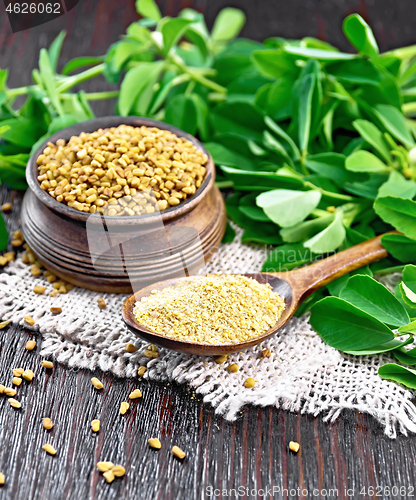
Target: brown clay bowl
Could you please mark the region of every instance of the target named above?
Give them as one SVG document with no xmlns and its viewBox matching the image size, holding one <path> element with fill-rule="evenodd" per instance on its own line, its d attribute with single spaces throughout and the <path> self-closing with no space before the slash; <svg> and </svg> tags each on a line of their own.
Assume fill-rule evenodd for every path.
<svg viewBox="0 0 416 500">
<path fill-rule="evenodd" d="M 193 274 L 210 258 L 217 248 L 225 231 L 226 217 L 223 199 L 215 184 L 215 167 L 211 157 L 200 141 L 183 131 L 165 123 L 146 118 L 111 116 L 83 122 L 59 131 L 47 139 L 30 158 L 25 172 L 29 188 L 24 198 L 21 216 L 22 231 L 27 242 L 43 265 L 64 280 L 78 286 L 102 292 L 127 293 L 157 281 Z M 208 156 L 207 171 L 204 181 L 195 194 L 176 207 L 172 207 L 159 213 L 126 217 L 121 216 L 103 217 L 99 214 L 86 214 L 58 202 L 42 189 L 38 180 L 36 159 L 49 142 L 55 142 L 61 138 L 67 140 L 73 135 L 78 135 L 82 132 L 92 132 L 100 128 L 114 127 L 121 124 L 154 127 L 167 130 L 187 139 Z"/>
</svg>

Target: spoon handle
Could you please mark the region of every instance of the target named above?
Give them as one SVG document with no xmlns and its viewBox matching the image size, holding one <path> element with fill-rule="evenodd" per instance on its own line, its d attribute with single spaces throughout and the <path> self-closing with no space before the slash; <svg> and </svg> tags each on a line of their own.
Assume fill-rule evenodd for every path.
<svg viewBox="0 0 416 500">
<path fill-rule="evenodd" d="M 304 299 L 313 292 L 342 276 L 361 267 L 386 257 L 389 254 L 381 244 L 381 238 L 385 235 L 382 234 L 331 256 L 323 260 L 317 262 L 309 266 L 284 273 L 276 273 L 276 276 L 280 277 L 288 281 L 296 295 L 300 298 Z M 385 234 L 398 233 L 394 232 Z"/>
</svg>

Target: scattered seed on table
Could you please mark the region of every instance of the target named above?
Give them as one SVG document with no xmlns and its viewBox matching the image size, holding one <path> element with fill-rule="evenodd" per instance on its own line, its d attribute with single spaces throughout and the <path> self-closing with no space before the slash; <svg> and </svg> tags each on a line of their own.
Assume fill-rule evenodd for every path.
<svg viewBox="0 0 416 500">
<path fill-rule="evenodd" d="M 134 391 L 129 394 L 129 399 L 137 399 L 143 396 L 140 390 L 139 389 L 135 389 Z"/>
<path fill-rule="evenodd" d="M 250 388 L 254 387 L 255 383 L 255 380 L 252 378 L 247 378 L 244 383 L 244 385 L 246 388 Z"/>
<path fill-rule="evenodd" d="M 57 307 L 53 306 L 50 308 L 50 312 L 52 312 L 54 314 L 58 314 L 62 313 L 62 309 L 61 307 Z"/>
<path fill-rule="evenodd" d="M 30 271 L 33 276 L 38 276 L 42 275 L 42 270 L 35 264 L 33 264 Z"/>
<path fill-rule="evenodd" d="M 3 204 L 1 208 L 2 208 L 2 212 L 7 213 L 9 213 L 12 209 L 12 204 L 8 202 L 8 203 Z"/>
<path fill-rule="evenodd" d="M 25 316 L 24 319 L 24 321 L 28 324 L 32 326 L 36 323 L 35 322 L 30 316 Z"/>
<path fill-rule="evenodd" d="M 109 462 L 99 462 L 96 464 L 97 468 L 100 472 L 105 472 L 113 468 L 114 466 L 114 464 L 113 463 L 108 461 Z"/>
<path fill-rule="evenodd" d="M 0 394 L 3 394 L 5 391 L 6 387 L 4 385 L 0 384 Z"/>
<path fill-rule="evenodd" d="M 268 349 L 263 350 L 261 353 L 261 358 L 269 357 L 271 356 L 271 352 L 270 349 L 266 348 Z"/>
<path fill-rule="evenodd" d="M 172 449 L 172 451 L 173 455 L 180 459 L 182 459 L 184 458 L 186 454 L 177 446 L 174 446 Z"/>
<path fill-rule="evenodd" d="M 239 371 L 239 367 L 238 365 L 234 363 L 234 364 L 229 365 L 227 368 L 227 370 L 233 373 L 235 373 Z"/>
<path fill-rule="evenodd" d="M 48 444 L 44 444 L 42 448 L 49 454 L 51 455 L 55 455 L 56 454 L 56 450 L 55 449 L 52 445 Z"/>
<path fill-rule="evenodd" d="M 52 429 L 54 424 L 52 422 L 50 419 L 51 418 L 45 417 L 47 418 L 44 418 L 42 422 L 43 422 L 43 427 L 48 430 Z"/>
<path fill-rule="evenodd" d="M 104 309 L 106 308 L 106 304 L 104 300 L 105 299 L 99 298 L 98 298 L 97 302 L 99 307 L 101 308 L 99 309 Z"/>
<path fill-rule="evenodd" d="M 13 398 L 9 398 L 8 400 L 10 404 L 12 407 L 17 409 L 21 408 L 21 403 Z"/>
<path fill-rule="evenodd" d="M 223 364 L 227 359 L 227 355 L 222 355 L 218 356 L 215 360 L 216 363 L 219 364 Z"/>
<path fill-rule="evenodd" d="M 43 293 L 46 289 L 46 287 L 44 286 L 37 285 L 33 288 L 33 292 L 37 293 L 38 294 L 43 294 Z"/>
<path fill-rule="evenodd" d="M 148 358 L 157 358 L 159 357 L 159 353 L 155 351 L 149 350 L 145 350 L 144 355 Z"/>
<path fill-rule="evenodd" d="M 91 380 L 91 382 L 95 388 L 99 390 L 103 388 L 103 384 L 98 378 L 94 377 Z"/>
<path fill-rule="evenodd" d="M 289 444 L 289 449 L 295 453 L 297 453 L 299 451 L 300 447 L 300 445 L 296 442 L 290 441 Z"/>
<path fill-rule="evenodd" d="M 50 294 L 50 296 L 54 297 L 60 292 L 57 290 L 53 290 Z"/>
<path fill-rule="evenodd" d="M 26 346 L 25 345 L 26 350 L 31 351 L 36 347 L 36 341 L 32 340 L 28 340 L 30 341 L 27 341 Z"/>
<path fill-rule="evenodd" d="M 104 478 L 105 478 L 107 483 L 110 483 L 114 481 L 115 477 L 112 471 L 113 470 L 107 470 L 107 471 L 103 473 Z"/>
<path fill-rule="evenodd" d="M 34 374 L 32 370 L 25 370 L 22 375 L 23 378 L 27 381 L 32 381 L 34 377 Z"/>
<path fill-rule="evenodd" d="M 21 377 L 22 373 L 23 375 L 24 369 L 22 368 L 14 368 L 16 369 L 12 369 L 12 370 L 14 377 Z"/>
<path fill-rule="evenodd" d="M 150 438 L 148 441 L 149 444 L 152 448 L 159 449 L 161 448 L 161 442 L 156 438 Z"/>
<path fill-rule="evenodd" d="M 138 370 L 138 376 L 143 376 L 146 371 L 147 371 L 147 367 L 145 366 L 140 366 Z"/>
<path fill-rule="evenodd" d="M 2 329 L 6 327 L 10 322 L 11 321 L 7 320 L 0 323 L 0 329 Z"/>
<path fill-rule="evenodd" d="M 137 351 L 137 347 L 130 343 L 129 342 L 126 346 L 126 351 L 130 353 L 133 353 Z"/>
<path fill-rule="evenodd" d="M 53 363 L 51 361 L 43 360 L 42 359 L 41 364 L 42 366 L 47 369 L 52 369 L 53 367 Z"/>
<path fill-rule="evenodd" d="M 4 485 L 5 481 L 5 477 L 3 473 L 0 473 L 0 485 Z"/>
<path fill-rule="evenodd" d="M 127 412 L 130 406 L 127 402 L 122 402 L 120 406 L 120 414 L 123 415 Z"/>
<path fill-rule="evenodd" d="M 93 420 L 91 423 L 91 427 L 93 432 L 98 432 L 100 428 L 100 420 Z"/>
<path fill-rule="evenodd" d="M 4 390 L 4 394 L 9 397 L 13 397 L 15 396 L 17 391 L 15 389 L 6 387 Z"/>
<path fill-rule="evenodd" d="M 13 377 L 12 382 L 13 385 L 20 386 L 22 382 L 22 378 L 18 377 Z"/>
<path fill-rule="evenodd" d="M 45 275 L 47 279 L 48 283 L 54 283 L 57 279 L 57 277 L 56 276 L 52 274 L 46 275 L 46 271 L 45 274 Z"/>
<path fill-rule="evenodd" d="M 119 465 L 115 465 L 111 470 L 116 477 L 122 477 L 125 473 L 125 469 L 123 466 Z"/>
</svg>

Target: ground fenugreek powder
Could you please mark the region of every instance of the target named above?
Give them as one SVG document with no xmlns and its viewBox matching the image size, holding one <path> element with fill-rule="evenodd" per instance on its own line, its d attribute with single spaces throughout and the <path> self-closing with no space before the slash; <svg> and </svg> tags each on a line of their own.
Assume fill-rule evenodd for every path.
<svg viewBox="0 0 416 500">
<path fill-rule="evenodd" d="M 138 322 L 158 333 L 176 339 L 211 344 L 236 343 L 254 338 L 264 333 L 276 324 L 285 307 L 285 302 L 281 297 L 273 292 L 270 284 L 261 284 L 253 279 L 238 275 L 210 275 L 186 281 L 179 281 L 174 285 L 159 291 L 155 291 L 135 304 L 134 314 Z"/>
<path fill-rule="evenodd" d="M 188 197 L 193 195 L 201 185 L 205 176 L 208 157 L 185 138 L 181 138 L 169 131 L 155 128 L 120 125 L 120 126 L 72 136 L 68 142 L 60 138 L 55 144 L 50 142 L 37 159 L 38 171 L 38 180 L 42 189 L 59 202 L 86 213 L 99 213 L 111 216 L 129 216 L 147 214 L 165 210 L 178 205 Z"/>
</svg>

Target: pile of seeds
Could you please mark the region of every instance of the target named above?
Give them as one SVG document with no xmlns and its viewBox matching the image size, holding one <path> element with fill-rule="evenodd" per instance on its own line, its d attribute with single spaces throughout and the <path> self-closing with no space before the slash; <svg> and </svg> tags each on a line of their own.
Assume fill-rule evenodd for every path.
<svg viewBox="0 0 416 500">
<path fill-rule="evenodd" d="M 275 325 L 285 308 L 285 302 L 281 297 L 273 292 L 269 284 L 263 285 L 253 279 L 237 275 L 210 275 L 187 281 L 178 281 L 175 285 L 159 291 L 153 290 L 150 296 L 142 298 L 136 305 L 133 312 L 138 322 L 150 328 L 156 332 L 172 338 L 200 343 L 216 344 L 241 342 L 261 335 Z"/>
<path fill-rule="evenodd" d="M 188 196 L 192 196 L 201 185 L 206 173 L 207 156 L 189 141 L 168 131 L 156 128 L 138 127 L 122 125 L 107 129 L 100 129 L 92 133 L 82 133 L 78 136 L 72 136 L 68 142 L 62 139 L 48 145 L 37 159 L 39 186 L 59 202 L 86 213 L 99 213 L 112 216 L 129 216 L 152 213 L 165 210 L 184 201 Z"/>
</svg>

